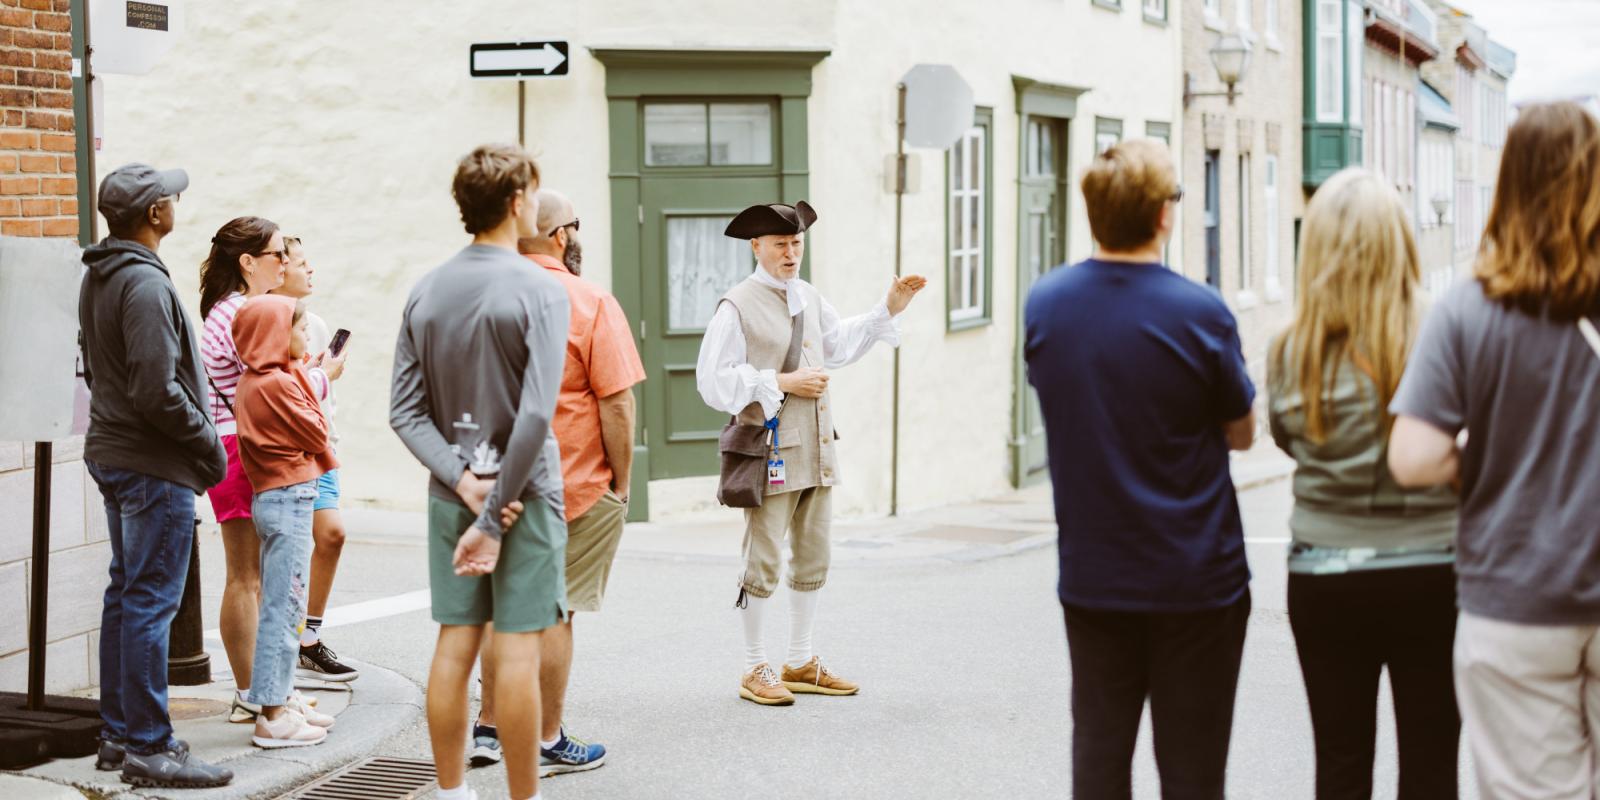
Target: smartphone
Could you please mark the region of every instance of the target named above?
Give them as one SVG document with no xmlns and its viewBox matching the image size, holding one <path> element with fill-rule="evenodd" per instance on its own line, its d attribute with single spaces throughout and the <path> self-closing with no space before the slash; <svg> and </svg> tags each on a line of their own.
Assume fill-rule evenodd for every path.
<svg viewBox="0 0 1600 800">
<path fill-rule="evenodd" d="M 340 328 L 336 331 L 331 340 L 329 347 L 330 352 L 334 356 L 338 356 L 345 347 L 351 332 L 347 329 Z"/>
</svg>

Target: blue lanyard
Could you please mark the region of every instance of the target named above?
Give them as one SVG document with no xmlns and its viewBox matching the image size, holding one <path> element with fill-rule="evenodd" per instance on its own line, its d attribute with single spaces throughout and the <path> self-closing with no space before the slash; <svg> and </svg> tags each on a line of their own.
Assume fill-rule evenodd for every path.
<svg viewBox="0 0 1600 800">
<path fill-rule="evenodd" d="M 764 426 L 768 431 L 770 450 L 775 456 L 777 452 L 779 442 L 778 438 L 779 418 L 775 415 L 773 418 L 765 421 Z"/>
</svg>

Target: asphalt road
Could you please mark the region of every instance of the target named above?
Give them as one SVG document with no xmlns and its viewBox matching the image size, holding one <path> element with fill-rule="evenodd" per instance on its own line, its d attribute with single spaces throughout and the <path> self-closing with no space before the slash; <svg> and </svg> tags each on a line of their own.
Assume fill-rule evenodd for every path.
<svg viewBox="0 0 1600 800">
<path fill-rule="evenodd" d="M 835 568 L 824 593 L 816 643 L 834 670 L 864 686 L 859 697 L 802 697 L 792 708 L 761 708 L 736 696 L 743 649 L 733 600 L 736 564 L 624 556 L 615 566 L 605 612 L 577 619 L 577 652 L 566 717 L 569 731 L 611 750 L 604 768 L 541 782 L 544 798 L 883 798 L 962 797 L 1022 799 L 1070 797 L 1070 677 L 1060 610 L 1054 595 L 1056 566 L 1052 547 L 976 563 L 862 564 Z M 1314 757 L 1304 691 L 1284 608 L 1287 484 L 1281 481 L 1243 494 L 1254 600 L 1239 690 L 1229 773 L 1229 798 L 1272 800 L 1313 797 Z M 393 669 L 423 684 L 436 630 L 424 611 L 415 611 L 329 630 L 329 644 L 344 654 Z M 351 544 L 339 578 L 335 606 L 426 588 L 425 552 L 418 543 Z M 1397 773 L 1392 716 L 1382 696 L 1375 797 L 1394 796 Z M 1159 797 L 1147 722 L 1134 766 L 1136 797 Z M 425 727 L 419 724 L 381 746 L 378 755 L 428 757 Z M 504 771 L 496 767 L 469 772 L 469 780 L 484 799 L 505 796 Z M 769 653 L 782 654 L 788 623 L 782 598 L 770 624 Z M 1463 797 L 1476 798 L 1463 755 Z M 219 552 L 208 560 L 208 574 L 221 566 Z M 221 587 L 219 573 L 206 586 Z"/>
</svg>

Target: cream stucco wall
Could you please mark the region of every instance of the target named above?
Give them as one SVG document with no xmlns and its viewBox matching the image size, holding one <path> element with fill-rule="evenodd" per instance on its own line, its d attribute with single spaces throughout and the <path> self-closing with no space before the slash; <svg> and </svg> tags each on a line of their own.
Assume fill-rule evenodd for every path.
<svg viewBox="0 0 1600 800">
<path fill-rule="evenodd" d="M 455 160 L 477 143 L 516 138 L 516 83 L 468 80 L 467 51 L 470 42 L 552 38 L 572 41 L 570 77 L 528 82 L 527 138 L 548 184 L 571 195 L 584 222 L 585 277 L 610 287 L 612 223 L 610 210 L 605 70 L 587 48 L 814 48 L 832 51 L 814 70 L 809 112 L 811 199 L 822 215 L 810 242 L 814 283 L 846 314 L 864 311 L 884 293 L 893 270 L 893 196 L 883 190 L 884 157 L 894 151 L 894 82 L 916 62 L 949 62 L 973 85 L 977 103 L 993 109 L 993 325 L 956 333 L 945 332 L 944 154 L 921 152 L 922 190 L 905 198 L 904 269 L 927 274 L 933 282 L 904 319 L 901 506 L 910 509 L 993 493 L 1008 486 L 1016 315 L 1017 110 L 1012 75 L 1087 88 L 1071 133 L 1071 168 L 1075 173 L 1091 155 L 1094 115 L 1121 118 L 1126 136 L 1142 135 L 1146 120 L 1172 123 L 1175 148 L 1181 146 L 1177 26 L 1147 23 L 1133 0 L 1120 13 L 1080 1 L 1046 4 L 1021 0 L 949 5 L 932 14 L 924 3 L 839 0 L 801 5 L 711 0 L 672 5 L 630 0 L 590 4 L 496 0 L 474 4 L 469 15 L 440 7 L 413 18 L 376 3 L 331 4 L 299 0 L 271 6 L 195 2 L 184 39 L 150 76 L 106 76 L 100 173 L 133 159 L 189 169 L 193 184 L 180 203 L 177 229 L 161 251 L 194 311 L 199 264 L 216 229 L 234 215 L 261 214 L 304 238 L 317 276 L 313 308 L 335 326 L 354 330 L 349 368 L 339 384 L 344 494 L 351 503 L 418 509 L 425 475 L 387 427 L 388 379 L 400 308 L 412 283 L 466 242 L 448 191 Z M 844 513 L 884 513 L 888 507 L 890 352 L 881 348 L 834 380 L 845 482 L 835 504 Z M 1076 190 L 1068 201 L 1070 259 L 1090 253 L 1087 227 Z M 704 480 L 665 486 L 672 492 L 704 492 Z"/>
</svg>

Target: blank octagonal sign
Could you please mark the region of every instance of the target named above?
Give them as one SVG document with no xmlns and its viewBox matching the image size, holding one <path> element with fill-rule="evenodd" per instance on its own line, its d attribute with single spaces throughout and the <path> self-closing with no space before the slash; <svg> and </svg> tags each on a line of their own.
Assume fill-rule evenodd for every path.
<svg viewBox="0 0 1600 800">
<path fill-rule="evenodd" d="M 917 64 L 901 79 L 906 87 L 906 125 L 905 140 L 908 145 L 944 150 L 954 145 L 974 123 L 974 98 L 972 88 L 952 66 L 944 64 Z"/>
</svg>

